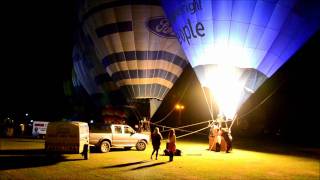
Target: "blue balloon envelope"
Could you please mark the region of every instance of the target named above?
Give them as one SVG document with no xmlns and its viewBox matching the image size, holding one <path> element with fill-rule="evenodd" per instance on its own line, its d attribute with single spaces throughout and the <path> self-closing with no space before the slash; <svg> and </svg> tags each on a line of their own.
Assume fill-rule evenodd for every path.
<svg viewBox="0 0 320 180">
<path fill-rule="evenodd" d="M 219 112 L 224 114 L 229 118 L 233 119 L 241 104 L 262 85 L 265 80 L 271 76 L 319 29 L 320 21 L 320 1 L 279 0 L 162 0 L 163 7 L 180 43 L 202 86 L 210 89 L 219 107 Z"/>
</svg>

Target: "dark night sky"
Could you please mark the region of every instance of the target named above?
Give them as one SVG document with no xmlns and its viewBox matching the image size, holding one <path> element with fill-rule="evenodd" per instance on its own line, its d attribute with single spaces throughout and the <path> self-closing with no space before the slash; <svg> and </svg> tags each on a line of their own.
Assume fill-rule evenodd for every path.
<svg viewBox="0 0 320 180">
<path fill-rule="evenodd" d="M 34 111 L 41 113 L 45 116 L 51 113 L 61 112 L 65 110 L 66 102 L 63 96 L 62 80 L 70 75 L 71 59 L 73 22 L 73 15 L 75 11 L 72 1 L 66 0 L 56 1 L 51 2 L 45 1 L 29 2 L 14 2 L 1 6 L 7 11 L 1 11 L 1 30 L 2 34 L 1 47 L 0 80 L 1 84 L 0 103 L 0 113 Z M 268 87 L 272 88 L 280 85 L 280 90 L 261 107 L 270 119 L 274 119 L 280 114 L 287 119 L 293 118 L 298 119 L 305 117 L 309 119 L 316 119 L 315 112 L 312 103 L 317 103 L 318 91 L 318 66 L 320 46 L 319 32 L 314 38 L 305 45 L 279 72 L 274 81 L 267 86 L 265 94 L 268 94 Z M 256 101 L 260 101 L 258 97 Z"/>
<path fill-rule="evenodd" d="M 1 91 L 0 113 L 9 112 L 38 111 L 43 113 L 55 111 L 63 111 L 65 102 L 63 96 L 62 80 L 68 75 L 71 64 L 72 30 L 73 27 L 72 20 L 74 12 L 72 1 L 24 1 L 3 4 L 2 7 L 6 11 L 1 11 L 1 29 L 2 33 L 1 48 L 2 53 L 0 65 L 1 69 L 0 73 Z"/>
</svg>

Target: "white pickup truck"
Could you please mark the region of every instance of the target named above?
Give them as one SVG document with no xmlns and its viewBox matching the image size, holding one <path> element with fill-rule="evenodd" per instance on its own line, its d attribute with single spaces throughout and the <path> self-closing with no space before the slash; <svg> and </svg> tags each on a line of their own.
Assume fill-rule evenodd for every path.
<svg viewBox="0 0 320 180">
<path fill-rule="evenodd" d="M 89 139 L 89 143 L 92 145 L 96 146 L 101 152 L 106 153 L 104 152 L 109 152 L 110 148 L 115 147 L 123 147 L 126 149 L 130 149 L 135 146 L 138 151 L 142 151 L 146 149 L 146 146 L 149 141 L 150 137 L 148 135 L 144 134 L 136 133 L 134 129 L 127 125 L 113 124 L 111 125 L 103 125 L 95 126 L 90 128 Z"/>
</svg>

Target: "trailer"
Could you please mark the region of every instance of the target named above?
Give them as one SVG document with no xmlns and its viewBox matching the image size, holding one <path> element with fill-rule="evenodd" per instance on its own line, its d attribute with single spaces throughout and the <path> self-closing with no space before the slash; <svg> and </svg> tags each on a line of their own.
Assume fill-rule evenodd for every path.
<svg viewBox="0 0 320 180">
<path fill-rule="evenodd" d="M 50 156 L 60 154 L 82 154 L 85 160 L 89 158 L 89 128 L 88 123 L 76 121 L 72 121 L 70 122 L 50 122 L 48 125 L 46 138 L 45 143 L 45 149 L 46 153 Z"/>
</svg>

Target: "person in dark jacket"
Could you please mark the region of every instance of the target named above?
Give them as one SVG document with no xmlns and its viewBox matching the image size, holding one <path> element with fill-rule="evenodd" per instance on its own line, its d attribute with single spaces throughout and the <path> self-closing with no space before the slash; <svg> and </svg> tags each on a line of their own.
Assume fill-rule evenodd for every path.
<svg viewBox="0 0 320 180">
<path fill-rule="evenodd" d="M 232 140 L 231 131 L 227 128 L 222 128 L 222 135 L 226 142 L 227 146 L 226 153 L 229 153 L 232 148 Z"/>
<path fill-rule="evenodd" d="M 158 152 L 160 148 L 161 142 L 161 141 L 163 138 L 160 132 L 158 127 L 157 126 L 154 130 L 154 131 L 151 136 L 153 148 L 153 153 L 152 151 L 151 160 L 153 155 L 156 151 L 156 161 L 158 157 Z"/>
</svg>

